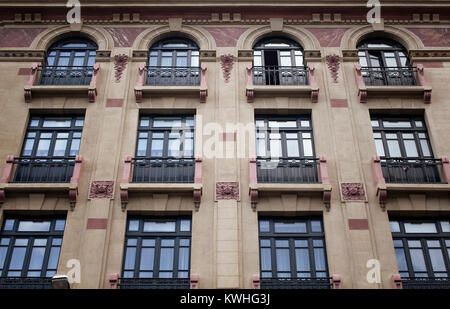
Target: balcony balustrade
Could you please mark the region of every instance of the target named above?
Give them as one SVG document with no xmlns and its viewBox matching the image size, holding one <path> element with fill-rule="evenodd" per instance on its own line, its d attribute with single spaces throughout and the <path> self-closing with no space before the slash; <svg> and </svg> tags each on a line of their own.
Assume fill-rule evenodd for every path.
<svg viewBox="0 0 450 309">
<path fill-rule="evenodd" d="M 301 86 L 308 85 L 308 67 L 300 66 L 302 67 L 294 67 L 272 66 L 256 67 L 256 65 L 253 69 L 253 85 L 278 85 Z"/>
<path fill-rule="evenodd" d="M 52 278 L 32 277 L 0 277 L 0 289 L 52 289 Z"/>
<path fill-rule="evenodd" d="M 417 84 L 416 80 L 417 68 L 415 67 L 391 67 L 379 68 L 361 67 L 361 73 L 367 86 L 416 86 Z"/>
</svg>

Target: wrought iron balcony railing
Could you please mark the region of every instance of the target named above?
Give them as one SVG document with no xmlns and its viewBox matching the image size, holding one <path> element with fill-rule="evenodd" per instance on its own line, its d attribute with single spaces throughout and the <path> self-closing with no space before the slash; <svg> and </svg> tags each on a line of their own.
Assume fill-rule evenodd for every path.
<svg viewBox="0 0 450 309">
<path fill-rule="evenodd" d="M 118 285 L 120 289 L 190 289 L 190 278 L 120 278 Z"/>
<path fill-rule="evenodd" d="M 40 73 L 40 77 L 38 85 L 44 85 L 51 86 L 49 85 L 62 86 L 79 86 L 90 85 L 91 80 L 94 74 L 94 66 L 39 66 L 38 70 Z"/>
<path fill-rule="evenodd" d="M 52 278 L 34 277 L 0 277 L 0 289 L 52 289 Z"/>
<path fill-rule="evenodd" d="M 200 86 L 201 72 L 201 67 L 162 67 L 148 66 L 145 68 L 146 72 L 146 78 L 145 85 L 150 86 Z"/>
<path fill-rule="evenodd" d="M 60 158 L 30 157 L 18 157 L 13 159 L 16 166 L 16 171 L 12 183 L 68 183 L 71 179 L 76 161 L 76 157 Z"/>
<path fill-rule="evenodd" d="M 286 157 L 277 159 L 269 158 L 257 158 L 256 162 L 257 166 L 257 179 L 258 183 L 319 183 L 318 168 L 320 161 L 318 158 L 290 158 Z"/>
<path fill-rule="evenodd" d="M 331 289 L 332 285 L 331 278 L 260 278 L 260 285 L 261 289 Z"/>
<path fill-rule="evenodd" d="M 265 66 L 261 67 L 253 67 L 253 85 L 274 85 L 297 86 L 301 86 L 308 85 L 308 67 L 301 66 L 297 67 L 277 66 Z"/>
<path fill-rule="evenodd" d="M 417 68 L 415 67 L 388 67 L 380 68 L 361 67 L 361 74 L 367 86 L 417 86 L 416 78 Z"/>
<path fill-rule="evenodd" d="M 425 158 L 380 158 L 380 162 L 382 170 L 386 183 L 403 183 L 407 184 L 432 183 L 443 183 L 440 173 L 439 168 L 442 164 L 442 159 Z"/>
<path fill-rule="evenodd" d="M 450 289 L 450 278 L 429 278 L 427 277 L 423 278 L 417 277 L 411 278 L 403 277 L 401 278 L 402 282 L 403 289 Z"/>
<path fill-rule="evenodd" d="M 133 170 L 132 182 L 137 183 L 194 183 L 195 163 L 195 158 L 178 158 L 142 157 L 132 158 Z"/>
</svg>

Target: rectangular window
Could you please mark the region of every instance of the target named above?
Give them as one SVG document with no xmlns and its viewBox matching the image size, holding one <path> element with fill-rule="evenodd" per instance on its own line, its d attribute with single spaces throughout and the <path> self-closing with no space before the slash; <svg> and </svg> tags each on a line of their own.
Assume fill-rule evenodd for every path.
<svg viewBox="0 0 450 309">
<path fill-rule="evenodd" d="M 440 183 L 441 179 L 438 167 L 442 164 L 440 160 L 434 159 L 427 131 L 423 117 L 415 116 L 404 116 L 400 117 L 386 116 L 372 116 L 371 120 L 377 154 L 381 159 L 381 163 L 384 177 L 388 183 Z"/>
<path fill-rule="evenodd" d="M 7 217 L 4 222 L 0 235 L 0 286 L 3 286 L 2 278 L 8 278 L 6 282 L 8 282 L 18 288 L 51 288 L 51 280 L 44 280 L 24 281 L 20 278 L 26 277 L 31 278 L 51 278 L 56 274 L 64 230 L 65 224 L 65 219 L 61 217 L 55 218 Z"/>
<path fill-rule="evenodd" d="M 433 285 L 437 287 L 441 284 L 449 284 L 448 279 L 450 276 L 450 249 L 450 230 L 446 228 L 449 223 L 449 219 L 441 219 L 437 220 L 431 219 L 419 219 L 391 218 L 391 229 L 399 271 L 404 283 L 405 288 L 422 285 L 422 289 L 431 281 L 435 280 Z"/>
<path fill-rule="evenodd" d="M 315 157 L 314 145 L 310 115 L 285 117 L 281 116 L 269 116 L 255 115 L 256 135 L 256 145 L 258 176 L 258 182 L 265 183 L 318 183 L 317 165 L 318 161 Z"/>
<path fill-rule="evenodd" d="M 75 158 L 78 154 L 81 142 L 82 131 L 84 123 L 84 117 L 76 116 L 72 117 L 33 117 L 30 119 L 22 149 L 21 157 L 18 159 L 16 172 L 13 182 L 48 182 L 52 183 L 69 182 L 72 175 L 75 162 Z"/>
<path fill-rule="evenodd" d="M 140 116 L 136 149 L 136 157 L 134 160 L 133 182 L 149 182 L 186 183 L 193 182 L 194 172 L 194 135 L 195 117 L 192 114 L 183 116 Z"/>
<path fill-rule="evenodd" d="M 330 284 L 328 276 L 328 272 L 325 245 L 325 239 L 322 222 L 321 218 L 283 218 L 261 217 L 259 221 L 261 284 L 261 288 L 306 288 L 329 288 Z"/>
<path fill-rule="evenodd" d="M 166 288 L 189 288 L 190 257 L 191 231 L 191 219 L 187 217 L 168 218 L 140 217 L 128 218 L 126 237 L 123 275 L 121 281 L 121 288 L 147 288 L 151 289 Z"/>
</svg>

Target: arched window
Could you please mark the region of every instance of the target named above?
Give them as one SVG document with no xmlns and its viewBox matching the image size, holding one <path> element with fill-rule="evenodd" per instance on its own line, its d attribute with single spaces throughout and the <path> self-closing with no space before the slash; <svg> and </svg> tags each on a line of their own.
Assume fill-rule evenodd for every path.
<svg viewBox="0 0 450 309">
<path fill-rule="evenodd" d="M 150 49 L 147 71 L 147 77 L 146 84 L 156 86 L 194 86 L 200 84 L 199 46 L 191 40 L 184 38 L 167 38 L 159 41 L 152 45 Z"/>
<path fill-rule="evenodd" d="M 89 85 L 93 74 L 93 68 L 95 61 L 96 51 L 98 48 L 97 44 L 90 40 L 85 38 L 68 38 L 55 42 L 48 50 L 44 66 L 43 64 L 39 83 L 42 85 Z"/>
<path fill-rule="evenodd" d="M 267 38 L 261 40 L 255 44 L 253 55 L 254 55 L 253 62 L 254 84 L 259 85 L 305 85 L 307 76 L 305 68 L 303 48 L 296 42 L 292 40 L 284 38 Z"/>
<path fill-rule="evenodd" d="M 411 67 L 407 54 L 407 50 L 402 45 L 395 41 L 389 39 L 377 38 L 373 38 L 369 39 L 365 39 L 358 44 L 358 50 L 359 62 L 361 66 L 361 71 L 367 85 L 374 86 L 408 86 L 416 84 L 415 75 L 415 68 Z"/>
<path fill-rule="evenodd" d="M 46 65 L 51 66 L 76 66 L 74 67 L 83 66 L 93 66 L 95 62 L 96 51 L 98 48 L 97 44 L 92 41 L 88 39 L 82 38 L 71 38 L 67 39 L 64 39 L 57 42 L 50 47 L 47 53 Z"/>
</svg>

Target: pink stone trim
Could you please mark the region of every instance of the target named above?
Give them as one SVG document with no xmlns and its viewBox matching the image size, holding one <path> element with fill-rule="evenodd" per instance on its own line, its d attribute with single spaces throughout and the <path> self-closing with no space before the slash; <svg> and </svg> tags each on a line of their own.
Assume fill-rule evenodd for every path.
<svg viewBox="0 0 450 309">
<path fill-rule="evenodd" d="M 38 74 L 38 70 L 39 64 L 37 63 L 33 63 L 31 67 L 31 71 L 30 76 L 26 85 L 30 87 L 34 85 L 37 79 Z M 31 89 L 25 89 L 24 92 L 25 103 L 30 103 L 32 99 L 32 96 Z"/>
<path fill-rule="evenodd" d="M 355 64 L 355 76 L 357 84 L 359 88 L 358 94 L 360 101 L 360 103 L 367 103 L 367 94 L 366 85 L 364 79 L 362 75 L 361 68 L 362 68 L 360 64 L 358 63 L 359 64 Z"/>
<path fill-rule="evenodd" d="M 77 189 L 70 189 L 69 192 L 69 196 L 70 206 L 71 210 L 73 210 L 77 201 L 78 193 L 78 184 L 79 182 L 81 171 L 83 161 L 83 157 L 81 155 L 77 155 L 75 159 L 75 164 L 72 176 L 70 180 L 70 183 L 75 184 L 77 185 Z"/>
<path fill-rule="evenodd" d="M 197 274 L 191 274 L 190 277 L 190 289 L 199 289 L 199 275 Z"/>
<path fill-rule="evenodd" d="M 248 64 L 246 68 L 246 91 L 247 103 L 253 103 L 254 101 L 253 79 L 253 68 L 251 64 Z"/>
<path fill-rule="evenodd" d="M 309 85 L 312 87 L 318 88 L 311 91 L 311 102 L 313 103 L 317 103 L 318 101 L 318 96 L 319 92 L 317 82 L 315 76 L 315 69 L 314 65 L 310 64 L 309 66 L 308 64 L 308 75 Z"/>
<path fill-rule="evenodd" d="M 225 54 L 227 55 L 221 55 L 220 58 L 221 63 L 221 67 L 223 71 L 223 77 L 225 81 L 225 83 L 229 83 L 234 62 L 234 56 L 230 54 Z"/>
<path fill-rule="evenodd" d="M 446 157 L 444 157 L 441 159 L 442 161 L 443 179 L 445 183 L 450 184 L 450 166 L 449 159 Z"/>
<path fill-rule="evenodd" d="M 198 184 L 202 184 L 202 158 L 197 158 L 196 157 L 195 162 L 194 182 L 194 183 Z M 202 191 L 201 187 L 200 189 L 194 189 L 193 195 L 193 199 L 195 207 L 197 210 L 199 208 L 201 201 Z"/>
<path fill-rule="evenodd" d="M 115 79 L 115 83 L 120 83 L 122 75 L 126 68 L 128 61 L 128 56 L 124 54 L 119 54 L 121 55 L 115 55 L 114 58 Z"/>
<path fill-rule="evenodd" d="M 6 160 L 6 164 L 3 170 L 3 174 L 1 178 L 0 179 L 0 183 L 7 183 L 10 181 L 12 174 L 14 162 L 14 156 L 12 155 L 7 155 Z"/>
<path fill-rule="evenodd" d="M 115 273 L 110 275 L 108 281 L 109 279 L 110 289 L 118 289 L 119 279 L 119 274 Z"/>
<path fill-rule="evenodd" d="M 380 157 L 375 155 L 372 159 L 372 167 L 374 178 L 375 183 L 378 185 L 385 185 L 386 183 L 385 179 L 383 175 L 381 166 Z M 387 201 L 387 190 L 384 188 L 378 188 L 377 195 L 380 204 L 383 209 L 385 208 L 385 205 Z"/>
<path fill-rule="evenodd" d="M 418 80 L 420 85 L 425 87 L 429 87 L 429 85 L 427 81 L 426 80 L 424 72 L 424 68 L 423 64 L 417 64 Z M 431 102 L 431 89 L 425 89 L 424 92 L 424 103 L 426 104 L 430 104 Z"/>
<path fill-rule="evenodd" d="M 368 230 L 369 228 L 369 226 L 368 219 L 348 219 L 349 230 Z"/>
<path fill-rule="evenodd" d="M 330 184 L 328 169 L 327 160 L 325 156 L 320 156 L 319 159 L 320 181 L 321 179 L 322 184 Z M 331 190 L 324 190 L 323 195 L 323 203 L 324 203 L 327 210 L 329 210 L 331 202 Z"/>
<path fill-rule="evenodd" d="M 97 63 L 95 63 L 93 67 L 93 75 L 91 79 L 90 86 L 89 84 L 90 88 L 88 91 L 88 97 L 89 103 L 94 103 L 96 99 L 97 95 L 97 90 L 96 85 L 97 87 L 97 82 L 98 74 L 100 70 L 100 65 Z"/>
<path fill-rule="evenodd" d="M 207 84 L 207 68 L 206 64 L 202 63 L 201 66 L 201 72 L 200 91 L 200 103 L 206 103 L 207 95 L 208 95 Z"/>
<path fill-rule="evenodd" d="M 252 276 L 252 288 L 255 289 L 260 289 L 260 276 L 259 274 L 255 274 L 253 275 Z"/>
<path fill-rule="evenodd" d="M 250 158 L 249 161 L 249 184 L 252 185 L 256 185 L 257 183 L 257 173 L 256 158 Z M 255 209 L 259 201 L 259 197 L 258 190 L 256 189 L 252 189 L 250 186 L 249 192 L 252 208 Z"/>
<path fill-rule="evenodd" d="M 403 289 L 402 282 L 402 280 L 400 274 L 394 274 L 393 276 L 392 274 L 391 281 L 392 285 L 392 289 Z"/>
<path fill-rule="evenodd" d="M 125 158 L 122 177 L 121 183 L 125 184 L 130 182 L 131 177 L 132 163 L 132 156 L 128 154 Z M 120 193 L 122 209 L 124 211 L 129 201 L 129 197 L 128 190 L 124 189 L 120 189 Z"/>
<path fill-rule="evenodd" d="M 338 55 L 334 54 L 330 55 L 327 55 L 326 58 L 327 64 L 332 76 L 333 80 L 334 83 L 338 83 L 338 75 L 340 64 L 340 58 Z"/>
<path fill-rule="evenodd" d="M 341 276 L 337 274 L 333 274 L 331 279 L 332 289 L 342 289 L 342 280 Z"/>
<path fill-rule="evenodd" d="M 138 75 L 136 83 L 136 87 L 138 87 L 138 88 L 143 86 L 145 81 L 145 75 L 144 73 L 146 69 L 146 64 L 144 63 L 140 63 L 138 69 Z M 136 102 L 141 104 L 143 95 L 142 90 L 136 90 L 135 88 L 135 94 Z"/>
<path fill-rule="evenodd" d="M 98 229 L 102 230 L 103 229 L 107 229 L 108 219 L 104 218 L 88 218 L 87 223 L 86 229 Z"/>
</svg>

